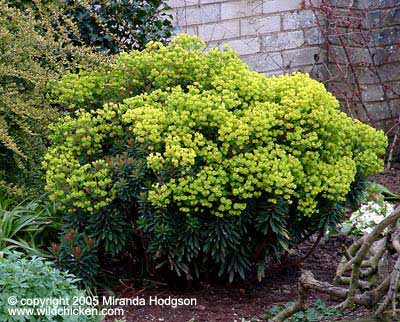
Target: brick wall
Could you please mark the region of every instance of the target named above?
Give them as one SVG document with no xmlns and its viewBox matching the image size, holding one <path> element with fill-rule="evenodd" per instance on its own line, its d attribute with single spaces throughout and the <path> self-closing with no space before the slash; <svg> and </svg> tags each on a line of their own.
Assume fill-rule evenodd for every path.
<svg viewBox="0 0 400 322">
<path fill-rule="evenodd" d="M 239 52 L 242 58 L 253 70 L 271 75 L 297 71 L 305 71 L 317 78 L 326 81 L 328 85 L 342 101 L 346 110 L 346 94 L 354 91 L 357 84 L 361 92 L 361 102 L 356 102 L 352 116 L 365 120 L 365 107 L 374 118 L 375 125 L 386 129 L 390 128 L 400 111 L 400 0 L 312 0 L 312 9 L 309 0 L 169 0 L 176 27 L 178 32 L 198 35 L 211 47 L 220 47 L 227 44 Z M 365 49 L 357 41 L 358 36 L 350 25 L 341 29 L 348 44 L 350 60 L 357 62 L 355 73 L 360 84 L 355 83 L 350 67 L 342 48 L 337 44 L 338 38 L 330 32 L 330 26 L 326 17 L 318 10 L 320 3 L 334 5 L 335 14 L 346 14 L 349 4 L 359 12 L 359 17 L 350 17 L 349 19 L 360 19 L 364 26 L 371 29 L 368 49 L 372 52 L 378 73 L 364 66 L 365 59 L 369 59 Z M 393 88 L 388 97 L 384 97 L 381 82 L 377 81 L 377 73 L 381 77 L 384 85 Z M 369 8 L 367 14 L 363 16 L 364 8 Z"/>
<path fill-rule="evenodd" d="M 170 5 L 174 8 L 173 13 L 175 23 L 179 32 L 198 35 L 202 39 L 207 42 L 210 47 L 217 47 L 227 44 L 239 52 L 244 61 L 248 63 L 253 70 L 266 73 L 267 75 L 276 74 L 298 70 L 310 72 L 317 72 L 316 66 L 320 61 L 322 54 L 321 44 L 322 40 L 321 35 L 317 28 L 314 13 L 304 4 L 305 0 L 169 0 Z"/>
<path fill-rule="evenodd" d="M 335 88 L 342 89 L 343 94 L 349 97 L 351 93 L 361 92 L 360 98 L 353 103 L 354 117 L 367 121 L 366 112 L 372 120 L 373 125 L 388 130 L 393 126 L 400 112 L 400 0 L 360 0 L 355 2 L 352 10 L 348 10 L 348 1 L 340 0 L 331 0 L 335 5 L 335 10 L 330 14 L 343 18 L 343 29 L 339 29 L 342 40 L 341 44 L 337 31 L 330 31 L 328 25 L 325 29 L 328 34 L 326 42 L 327 50 L 326 58 L 330 74 L 339 75 L 329 86 Z M 342 101 L 347 100 L 342 95 L 338 95 Z M 350 25 L 346 26 L 345 21 L 352 21 Z M 363 28 L 354 28 L 358 23 Z M 350 66 L 349 61 L 353 61 L 353 66 Z"/>
</svg>

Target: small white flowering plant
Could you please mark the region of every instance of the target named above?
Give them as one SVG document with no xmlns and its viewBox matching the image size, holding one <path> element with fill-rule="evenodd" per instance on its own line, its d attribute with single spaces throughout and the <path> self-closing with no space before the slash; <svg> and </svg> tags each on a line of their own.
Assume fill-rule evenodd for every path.
<svg viewBox="0 0 400 322">
<path fill-rule="evenodd" d="M 347 235 L 360 236 L 364 235 L 366 233 L 371 233 L 376 225 L 377 225 L 394 211 L 394 205 L 386 200 L 388 190 L 382 186 L 374 183 L 369 186 L 367 190 L 367 196 L 365 201 L 358 210 L 354 211 L 349 219 L 342 224 L 341 232 Z"/>
<path fill-rule="evenodd" d="M 343 224 L 342 228 L 342 232 L 348 235 L 362 235 L 366 233 L 371 233 L 375 226 L 385 219 L 385 217 L 389 215 L 393 212 L 394 208 L 393 204 L 385 201 L 381 202 L 377 201 L 369 201 L 364 204 L 356 211 L 351 215 L 350 219 Z"/>
</svg>

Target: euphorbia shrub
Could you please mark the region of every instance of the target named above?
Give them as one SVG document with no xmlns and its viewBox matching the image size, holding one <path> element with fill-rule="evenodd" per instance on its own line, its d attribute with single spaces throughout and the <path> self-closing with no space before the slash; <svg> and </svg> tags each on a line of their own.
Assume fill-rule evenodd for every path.
<svg viewBox="0 0 400 322">
<path fill-rule="evenodd" d="M 47 171 L 47 189 L 63 211 L 89 218 L 113 209 L 133 216 L 134 229 L 128 228 L 131 234 L 140 230 L 145 233 L 145 244 L 155 263 L 166 263 L 178 273 L 186 273 L 189 278 L 204 271 L 216 270 L 233 278 L 236 273 L 244 277 L 254 262 L 258 262 L 258 274 L 262 276 L 266 256 L 278 253 L 312 233 L 338 221 L 349 196 L 354 197 L 354 191 L 360 191 L 357 180 L 381 170 L 387 140 L 383 133 L 352 119 L 340 111 L 338 102 L 322 85 L 304 73 L 269 78 L 249 70 L 232 50 L 205 50 L 202 42 L 187 36 L 180 36 L 167 46 L 157 43 L 150 44 L 145 51 L 122 54 L 109 69 L 63 77 L 56 91 L 62 103 L 78 109 L 73 117 L 68 117 L 53 127 L 53 145 L 48 151 L 44 165 Z"/>
</svg>

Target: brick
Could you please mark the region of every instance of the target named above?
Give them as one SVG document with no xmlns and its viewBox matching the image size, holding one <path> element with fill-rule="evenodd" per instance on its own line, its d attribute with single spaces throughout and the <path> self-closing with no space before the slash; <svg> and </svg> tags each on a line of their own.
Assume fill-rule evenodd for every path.
<svg viewBox="0 0 400 322">
<path fill-rule="evenodd" d="M 324 43 L 324 37 L 319 27 L 315 27 L 317 28 L 313 28 L 306 30 L 305 31 L 305 42 L 309 45 L 319 45 Z"/>
<path fill-rule="evenodd" d="M 366 20 L 368 24 L 368 27 L 376 28 L 381 27 L 384 25 L 383 21 L 384 15 L 387 16 L 386 10 L 373 10 L 375 11 L 371 11 L 367 12 L 367 16 Z"/>
<path fill-rule="evenodd" d="M 304 7 L 307 8 L 319 8 L 323 0 L 305 0 L 304 3 Z"/>
<path fill-rule="evenodd" d="M 314 12 L 310 10 L 305 10 L 307 11 L 301 11 L 294 13 L 285 13 L 283 16 L 283 30 L 288 30 L 305 28 L 314 27 L 316 26 L 317 22 Z"/>
<path fill-rule="evenodd" d="M 346 47 L 346 51 L 344 48 L 331 46 L 329 49 L 329 62 L 335 63 L 344 64 L 350 63 L 359 65 L 360 64 L 370 64 L 372 61 L 367 49 L 365 48 L 356 48 Z M 351 57 L 348 62 L 347 56 Z"/>
<path fill-rule="evenodd" d="M 221 3 L 221 17 L 224 21 L 224 19 L 230 19 L 234 18 L 247 17 L 257 15 L 262 13 L 262 0 L 240 0 L 238 1 L 232 1 Z"/>
<path fill-rule="evenodd" d="M 396 81 L 400 81 L 400 63 L 395 63 L 393 64 L 386 64 L 378 67 L 378 71 L 381 81 L 385 83 L 390 82 Z M 355 74 L 359 82 L 364 85 L 370 85 L 380 83 L 380 81 L 375 71 L 370 68 L 365 66 L 361 67 L 355 67 Z M 344 79 L 345 75 L 349 82 L 354 82 L 354 77 L 350 68 L 350 67 L 344 64 L 337 67 L 335 64 L 329 63 L 329 69 L 331 74 L 338 78 Z"/>
<path fill-rule="evenodd" d="M 398 108 L 400 101 L 400 100 L 389 100 L 389 101 L 374 103 L 367 103 L 367 109 L 374 119 L 381 120 L 391 118 L 399 113 L 399 108 Z"/>
<path fill-rule="evenodd" d="M 384 100 L 382 87 L 379 85 L 365 85 L 364 87 L 363 85 L 362 97 L 363 101 L 369 102 L 374 101 L 382 101 Z"/>
<path fill-rule="evenodd" d="M 181 26 L 202 24 L 207 23 L 219 21 L 221 17 L 220 8 L 220 4 L 211 4 L 207 5 L 197 6 L 192 7 L 182 8 L 176 8 L 176 18 L 177 24 Z"/>
<path fill-rule="evenodd" d="M 352 70 L 351 70 L 350 66 L 346 65 L 342 65 L 336 66 L 336 64 L 329 63 L 330 78 L 334 77 L 339 80 L 343 80 L 346 79 L 346 82 L 355 83 L 355 77 L 357 77 L 359 83 L 364 85 L 371 84 L 375 84 L 379 82 L 378 78 L 375 72 L 369 68 L 364 66 L 365 67 L 358 67 L 354 69 L 355 75 L 354 75 Z M 383 82 L 388 81 L 382 78 L 384 75 L 381 68 L 379 68 L 379 74 L 381 75 Z M 392 70 L 395 66 L 391 66 Z"/>
<path fill-rule="evenodd" d="M 222 45 L 220 41 L 209 41 L 211 42 L 207 42 L 206 50 L 207 49 L 212 49 L 216 48 L 221 49 Z"/>
<path fill-rule="evenodd" d="M 356 103 L 353 102 L 351 107 L 350 108 L 351 117 L 360 120 L 365 123 L 367 123 L 368 122 L 368 118 L 365 111 L 364 107 L 360 104 Z"/>
<path fill-rule="evenodd" d="M 282 70 L 277 70 L 275 71 L 268 71 L 264 73 L 267 77 L 270 77 L 277 76 L 285 74 L 286 73 Z"/>
<path fill-rule="evenodd" d="M 322 52 L 319 47 L 307 47 L 309 48 L 304 48 L 287 51 L 282 52 L 283 61 L 283 65 L 287 68 L 291 68 L 296 67 L 307 65 L 314 65 L 323 62 Z"/>
<path fill-rule="evenodd" d="M 379 82 L 379 80 L 375 72 L 370 69 L 366 67 L 355 68 L 355 74 L 357 78 L 360 83 L 365 85 L 368 84 L 374 84 Z M 348 75 L 351 75 L 351 78 L 349 77 L 353 82 L 354 78 L 350 69 L 351 68 L 342 68 L 343 72 L 342 73 L 346 71 L 348 72 Z"/>
<path fill-rule="evenodd" d="M 200 38 L 205 41 L 209 41 L 226 39 L 240 37 L 239 28 L 239 20 L 233 20 L 231 21 L 224 21 L 217 23 L 207 24 L 198 26 L 199 34 Z"/>
<path fill-rule="evenodd" d="M 241 31 L 241 35 L 245 36 L 250 35 L 258 35 L 273 32 L 280 31 L 280 16 L 275 15 L 273 16 L 268 16 L 254 17 L 241 19 L 240 23 Z"/>
<path fill-rule="evenodd" d="M 375 62 L 377 65 L 381 65 L 385 64 L 392 63 L 400 62 L 400 51 L 398 47 L 399 46 L 388 46 L 390 47 L 380 48 L 372 48 L 371 50 L 375 56 Z"/>
<path fill-rule="evenodd" d="M 318 76 L 320 65 L 304 65 L 306 66 L 301 66 L 293 67 L 289 69 L 287 69 L 287 72 L 291 73 L 298 72 L 306 73 L 310 74 L 313 78 L 317 78 Z"/>
<path fill-rule="evenodd" d="M 398 0 L 380 0 L 379 2 L 380 8 L 385 8 L 398 6 L 399 4 Z M 367 0 L 363 0 L 365 1 Z"/>
<path fill-rule="evenodd" d="M 257 37 L 252 37 L 254 38 L 232 40 L 225 42 L 228 45 L 233 49 L 237 51 L 240 55 L 244 55 L 253 54 L 260 52 L 260 39 Z"/>
<path fill-rule="evenodd" d="M 378 8 L 382 9 L 385 8 L 389 8 L 394 7 L 398 5 L 398 0 L 380 0 L 376 1 L 372 0 L 359 0 L 355 1 L 343 0 L 330 0 L 330 4 L 334 7 L 343 8 L 349 8 L 349 6 L 352 6 L 357 9 L 363 9 L 372 10 Z"/>
<path fill-rule="evenodd" d="M 200 4 L 204 4 L 217 3 L 226 2 L 231 0 L 200 0 Z"/>
<path fill-rule="evenodd" d="M 392 28 L 382 29 L 378 31 L 374 32 L 372 32 L 372 42 L 374 46 L 380 46 L 396 44 L 397 45 L 400 41 L 400 26 L 396 26 Z"/>
<path fill-rule="evenodd" d="M 243 61 L 244 61 L 249 65 L 250 69 L 259 72 L 265 72 L 277 70 L 283 70 L 283 66 L 282 57 L 281 53 L 276 52 L 274 53 L 261 53 L 253 55 L 242 57 Z"/>
<path fill-rule="evenodd" d="M 263 13 L 274 13 L 286 11 L 297 10 L 301 9 L 302 4 L 304 0 L 265 0 L 263 3 Z"/>
<path fill-rule="evenodd" d="M 352 6 L 351 2 L 348 0 L 329 0 L 331 1 L 330 4 L 334 7 L 347 8 Z M 362 5 L 364 4 L 359 4 Z"/>
<path fill-rule="evenodd" d="M 176 32 L 178 33 L 182 33 L 190 35 L 198 35 L 198 27 L 196 26 L 185 26 L 181 27 L 177 26 L 176 28 Z"/>
<path fill-rule="evenodd" d="M 347 97 L 353 97 L 355 100 L 355 87 L 351 81 L 347 79 L 343 80 L 335 80 L 338 79 L 338 75 L 331 72 L 329 79 L 329 81 L 326 85 L 328 89 L 338 100 L 345 101 L 347 100 Z"/>
<path fill-rule="evenodd" d="M 168 0 L 166 1 L 167 5 L 168 5 L 173 8 L 184 7 L 192 6 L 193 5 L 197 5 L 199 4 L 199 0 Z"/>
<path fill-rule="evenodd" d="M 356 28 L 351 28 L 352 30 L 359 29 L 359 27 L 357 26 L 367 27 L 369 21 L 360 13 L 362 12 L 357 12 L 342 10 L 334 10 L 331 14 L 334 20 L 334 24 L 335 28 L 341 28 L 348 29 L 350 25 L 355 27 Z M 323 14 L 320 19 L 323 21 Z"/>
<path fill-rule="evenodd" d="M 383 90 L 381 85 L 379 84 L 375 84 L 373 85 L 367 85 L 363 86 L 364 91 L 363 92 L 365 101 L 380 101 L 384 100 Z M 385 83 L 385 88 L 386 88 L 385 92 L 388 99 L 394 99 L 399 97 L 397 93 L 399 92 L 400 88 L 400 82 L 392 82 L 388 83 Z"/>
<path fill-rule="evenodd" d="M 354 31 L 344 28 L 336 28 L 333 33 L 327 35 L 328 40 L 331 45 L 341 45 L 340 38 L 346 46 L 359 46 L 366 43 L 366 39 L 363 36 L 361 32 L 356 30 Z M 340 36 L 342 37 L 338 37 L 338 33 Z"/>
<path fill-rule="evenodd" d="M 385 133 L 391 129 L 392 129 L 392 130 L 388 135 L 390 142 L 393 138 L 393 134 L 397 132 L 393 131 L 393 126 L 394 127 L 397 126 L 397 119 L 396 118 L 392 119 L 381 120 L 374 122 L 377 128 L 382 129 Z M 396 144 L 394 152 L 394 156 L 398 157 L 397 158 L 397 162 L 398 161 L 400 160 L 398 159 L 400 154 L 399 148 L 400 148 L 398 144 Z"/>
<path fill-rule="evenodd" d="M 400 24 L 400 5 L 396 8 L 381 10 L 372 10 L 367 13 L 367 19 L 366 19 L 368 22 L 370 27 L 376 27 L 374 28 L 381 27 L 388 27 L 398 25 Z"/>
<path fill-rule="evenodd" d="M 294 31 L 290 32 L 283 32 L 275 34 L 262 36 L 262 50 L 266 52 L 271 51 L 277 51 L 285 49 L 289 49 L 301 47 L 304 43 L 304 37 L 302 31 Z"/>
<path fill-rule="evenodd" d="M 346 82 L 354 83 L 353 75 L 352 75 L 350 67 L 346 65 L 339 66 L 335 64 L 326 64 L 327 74 L 325 79 L 329 80 L 329 82 L 336 85 L 336 87 L 340 87 L 340 85 L 343 85 L 345 81 Z M 338 84 L 335 84 L 335 83 L 337 79 Z"/>
<path fill-rule="evenodd" d="M 379 74 L 381 78 L 384 82 L 396 80 L 400 80 L 400 63 L 393 63 L 391 64 L 386 64 L 379 67 Z"/>
<path fill-rule="evenodd" d="M 381 8 L 387 8 L 394 7 L 398 5 L 398 0 L 381 0 L 377 1 L 365 0 L 359 0 L 354 2 L 354 6 L 357 8 L 362 9 L 368 9 L 370 10 L 376 8 L 376 7 Z M 337 6 L 340 7 L 348 7 L 349 5 L 349 0 L 331 0 L 332 4 Z"/>
</svg>

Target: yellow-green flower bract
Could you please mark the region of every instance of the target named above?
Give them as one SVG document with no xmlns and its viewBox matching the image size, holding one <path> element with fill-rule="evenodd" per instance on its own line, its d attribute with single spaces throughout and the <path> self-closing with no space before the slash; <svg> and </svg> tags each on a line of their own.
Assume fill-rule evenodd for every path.
<svg viewBox="0 0 400 322">
<path fill-rule="evenodd" d="M 47 172 L 47 188 L 53 198 L 71 211 L 83 210 L 89 212 L 98 211 L 116 197 L 115 183 L 111 179 L 111 170 L 105 161 L 110 151 L 103 143 L 122 136 L 131 138 L 134 144 L 145 146 L 147 165 L 152 171 L 155 179 L 147 198 L 154 207 L 165 208 L 173 204 L 183 213 L 193 214 L 210 213 L 217 216 L 240 215 L 246 208 L 247 200 L 263 198 L 274 204 L 280 197 L 296 204 L 299 212 L 309 216 L 317 213 L 317 199 L 321 197 L 329 200 L 340 201 L 345 199 L 356 174 L 367 175 L 380 171 L 383 164 L 382 158 L 388 141 L 383 133 L 352 119 L 340 111 L 338 101 L 325 89 L 324 85 L 301 73 L 269 78 L 249 70 L 233 51 L 204 50 L 204 44 L 192 37 L 180 36 L 167 47 L 154 42 L 144 51 L 120 55 L 115 66 L 103 75 L 99 73 L 76 75 L 73 84 L 66 79 L 61 82 L 61 88 L 80 88 L 87 77 L 97 76 L 105 83 L 110 79 L 119 79 L 109 88 L 121 87 L 128 80 L 129 84 L 148 84 L 148 91 L 127 98 L 120 104 L 106 104 L 101 108 L 91 112 L 79 110 L 74 117 L 67 118 L 54 127 L 54 145 L 48 151 L 44 165 Z M 83 98 L 90 111 L 90 93 Z M 71 97 L 70 102 L 76 102 L 76 98 Z M 128 66 L 124 72 L 124 62 Z"/>
</svg>

